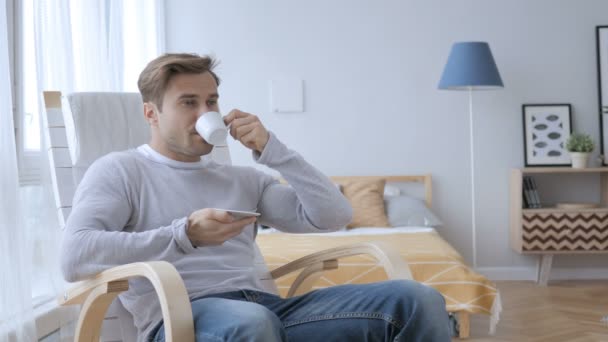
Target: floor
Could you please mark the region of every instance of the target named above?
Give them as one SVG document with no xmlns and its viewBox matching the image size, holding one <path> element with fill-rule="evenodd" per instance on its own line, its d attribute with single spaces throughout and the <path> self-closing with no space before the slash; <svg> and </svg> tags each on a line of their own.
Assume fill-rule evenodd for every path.
<svg viewBox="0 0 608 342">
<path fill-rule="evenodd" d="M 540 287 L 533 282 L 513 281 L 496 282 L 502 297 L 503 309 L 496 333 L 493 337 L 488 334 L 489 319 L 485 316 L 473 315 L 471 319 L 471 337 L 465 341 L 469 342 L 496 341 L 526 341 L 534 342 L 549 341 L 592 342 L 599 341 L 608 342 L 608 280 L 602 281 L 568 281 L 550 282 L 548 287 Z"/>
</svg>

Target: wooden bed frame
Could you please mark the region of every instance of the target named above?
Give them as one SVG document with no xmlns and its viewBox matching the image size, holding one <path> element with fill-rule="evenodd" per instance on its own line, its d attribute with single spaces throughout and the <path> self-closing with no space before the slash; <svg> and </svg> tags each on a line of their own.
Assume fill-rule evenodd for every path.
<svg viewBox="0 0 608 342">
<path fill-rule="evenodd" d="M 425 175 L 407 175 L 401 176 L 397 175 L 393 176 L 336 176 L 330 177 L 331 180 L 337 183 L 352 181 L 372 180 L 383 179 L 388 183 L 409 183 L 413 182 L 422 183 L 424 187 L 425 195 L 425 202 L 427 207 L 431 208 L 432 202 L 432 177 L 430 173 Z"/>
<path fill-rule="evenodd" d="M 331 180 L 338 183 L 353 181 L 385 179 L 387 183 L 409 183 L 413 182 L 420 183 L 424 186 L 425 202 L 427 207 L 431 209 L 432 203 L 432 178 L 431 174 L 426 174 L 422 175 L 404 175 L 382 176 L 338 176 L 330 177 Z M 459 329 L 459 338 L 463 339 L 470 337 L 470 313 L 463 311 L 452 311 L 450 312 L 458 315 Z"/>
</svg>

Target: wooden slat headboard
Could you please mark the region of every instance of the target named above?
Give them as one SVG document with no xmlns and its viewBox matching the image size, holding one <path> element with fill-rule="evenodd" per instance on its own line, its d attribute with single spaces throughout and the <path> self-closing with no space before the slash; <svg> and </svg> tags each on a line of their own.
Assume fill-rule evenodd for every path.
<svg viewBox="0 0 608 342">
<path fill-rule="evenodd" d="M 329 178 L 336 183 L 340 183 L 349 181 L 383 179 L 385 179 L 387 183 L 393 182 L 395 183 L 399 183 L 416 182 L 420 183 L 424 186 L 425 200 L 426 206 L 431 209 L 432 201 L 432 178 L 431 174 L 426 174 L 424 175 L 403 175 L 381 176 L 334 176 Z"/>
</svg>

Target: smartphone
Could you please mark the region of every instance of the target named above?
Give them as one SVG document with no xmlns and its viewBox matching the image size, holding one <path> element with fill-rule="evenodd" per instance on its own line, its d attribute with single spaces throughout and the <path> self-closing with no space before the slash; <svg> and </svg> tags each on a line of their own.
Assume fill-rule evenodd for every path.
<svg viewBox="0 0 608 342">
<path fill-rule="evenodd" d="M 241 219 L 251 217 L 255 217 L 260 216 L 260 213 L 248 211 L 242 211 L 234 210 L 222 209 L 212 208 L 215 210 L 223 211 L 227 212 L 236 219 Z"/>
</svg>

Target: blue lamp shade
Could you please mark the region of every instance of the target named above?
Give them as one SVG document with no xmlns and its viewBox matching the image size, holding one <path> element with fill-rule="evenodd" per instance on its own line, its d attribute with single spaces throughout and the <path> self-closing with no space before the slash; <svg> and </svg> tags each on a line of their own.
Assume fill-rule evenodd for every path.
<svg viewBox="0 0 608 342">
<path fill-rule="evenodd" d="M 462 90 L 466 90 L 470 89 L 475 90 L 494 89 L 504 87 L 498 70 L 489 46 L 487 42 L 460 42 L 453 45 L 438 87 L 439 89 Z"/>
</svg>

